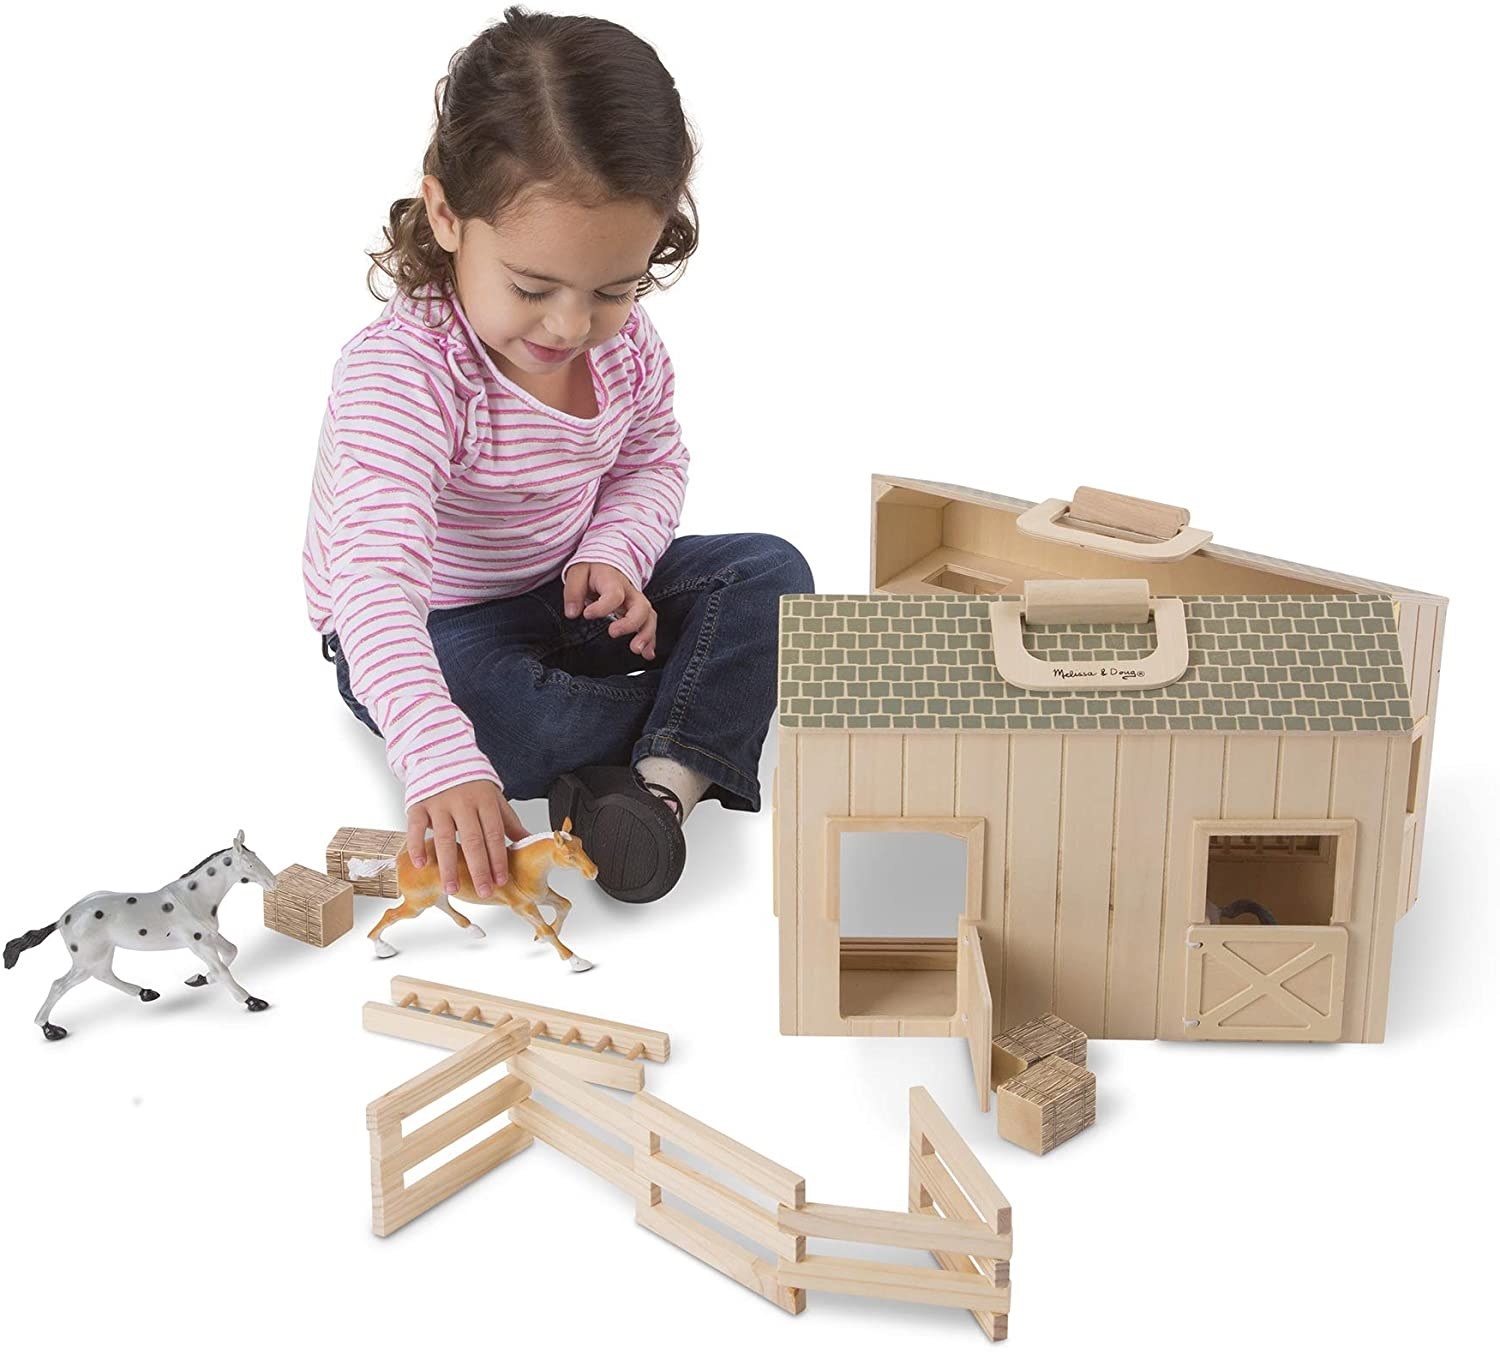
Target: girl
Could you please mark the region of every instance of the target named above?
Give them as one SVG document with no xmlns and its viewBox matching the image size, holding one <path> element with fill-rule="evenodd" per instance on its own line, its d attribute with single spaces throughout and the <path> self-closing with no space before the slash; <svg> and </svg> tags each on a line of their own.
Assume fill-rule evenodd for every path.
<svg viewBox="0 0 1500 1353">
<path fill-rule="evenodd" d="M 381 315 L 343 347 L 322 426 L 303 563 L 309 612 L 351 711 L 386 740 L 389 764 L 405 784 L 409 854 L 419 868 L 432 848 L 448 892 L 457 892 L 459 849 L 482 897 L 506 879 L 506 841 L 524 834 L 507 798 L 547 796 L 554 829 L 570 817 L 611 896 L 640 903 L 661 897 L 678 879 L 686 856 L 680 824 L 701 797 L 751 811 L 759 809 L 758 758 L 775 700 L 778 597 L 813 588 L 806 562 L 790 544 L 767 534 L 675 538 L 689 461 L 673 413 L 673 366 L 638 299 L 680 270 L 697 245 L 696 212 L 687 186 L 695 152 L 673 80 L 649 45 L 613 22 L 510 10 L 449 62 L 418 196 L 395 201 L 375 265 L 397 288 Z"/>
</svg>

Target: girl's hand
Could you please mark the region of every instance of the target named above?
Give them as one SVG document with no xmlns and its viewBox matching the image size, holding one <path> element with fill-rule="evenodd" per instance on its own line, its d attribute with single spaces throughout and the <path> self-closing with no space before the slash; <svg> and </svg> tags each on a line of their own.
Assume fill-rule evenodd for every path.
<svg viewBox="0 0 1500 1353">
<path fill-rule="evenodd" d="M 487 898 L 508 880 L 507 838 L 517 841 L 527 835 L 524 826 L 497 786 L 489 780 L 476 780 L 455 786 L 415 803 L 408 811 L 407 851 L 414 865 L 424 868 L 429 848 L 424 833 L 430 827 L 444 889 L 450 896 L 458 893 L 459 881 L 457 838 L 479 897 Z"/>
<path fill-rule="evenodd" d="M 634 633 L 629 649 L 649 661 L 654 660 L 657 616 L 647 597 L 621 572 L 610 565 L 594 562 L 579 562 L 570 567 L 564 575 L 564 610 L 568 618 L 594 619 L 608 615 L 616 616 L 608 631 L 612 638 Z"/>
</svg>

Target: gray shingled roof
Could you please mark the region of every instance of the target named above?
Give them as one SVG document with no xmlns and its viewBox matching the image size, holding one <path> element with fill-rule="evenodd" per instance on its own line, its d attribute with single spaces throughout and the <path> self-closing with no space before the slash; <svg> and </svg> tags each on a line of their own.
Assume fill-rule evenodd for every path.
<svg viewBox="0 0 1500 1353">
<path fill-rule="evenodd" d="M 1380 595 L 1183 597 L 1191 661 L 1180 681 L 1150 691 L 1049 693 L 1024 690 L 1002 680 L 995 669 L 988 598 L 934 598 L 930 596 L 805 595 L 782 598 L 780 650 L 780 723 L 791 728 L 1327 732 L 1405 732 L 1412 722 L 1392 600 Z M 1026 627 L 1027 650 L 1048 662 L 1138 660 L 1154 647 L 1151 625 L 1080 624 Z"/>
</svg>

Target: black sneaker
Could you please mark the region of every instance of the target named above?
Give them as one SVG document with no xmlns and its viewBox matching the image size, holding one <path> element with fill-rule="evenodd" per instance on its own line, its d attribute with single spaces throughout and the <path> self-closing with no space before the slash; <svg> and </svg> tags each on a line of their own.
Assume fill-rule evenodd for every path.
<svg viewBox="0 0 1500 1353">
<path fill-rule="evenodd" d="M 593 766 L 557 778 L 549 793 L 549 819 L 555 831 L 568 819 L 598 868 L 597 882 L 612 898 L 629 903 L 647 903 L 661 898 L 677 883 L 685 863 L 685 842 L 681 826 L 681 805 L 666 788 L 647 784 L 632 767 Z"/>
</svg>

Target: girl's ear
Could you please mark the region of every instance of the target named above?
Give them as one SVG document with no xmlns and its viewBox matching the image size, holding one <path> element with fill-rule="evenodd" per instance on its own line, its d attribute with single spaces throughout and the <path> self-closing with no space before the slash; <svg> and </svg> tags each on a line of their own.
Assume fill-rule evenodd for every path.
<svg viewBox="0 0 1500 1353">
<path fill-rule="evenodd" d="M 423 176 L 420 187 L 430 229 L 439 246 L 449 253 L 456 253 L 460 240 L 460 228 L 458 219 L 447 202 L 444 190 L 439 180 L 431 174 Z"/>
</svg>

